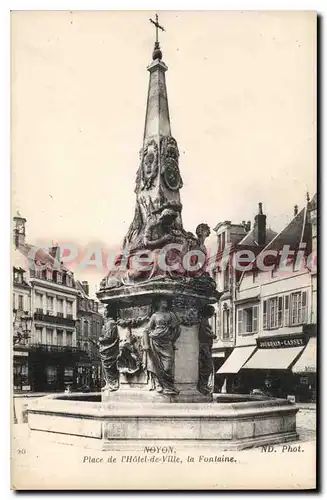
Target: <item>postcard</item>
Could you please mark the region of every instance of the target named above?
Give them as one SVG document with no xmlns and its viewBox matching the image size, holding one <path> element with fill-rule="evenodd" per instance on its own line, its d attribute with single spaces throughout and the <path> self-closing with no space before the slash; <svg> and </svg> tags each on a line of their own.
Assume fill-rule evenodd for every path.
<svg viewBox="0 0 327 500">
<path fill-rule="evenodd" d="M 11 12 L 12 326 L 12 377 L 11 488 L 15 490 L 310 490 L 316 489 L 317 311 L 316 63 L 317 15 L 312 11 L 40 11 Z"/>
</svg>

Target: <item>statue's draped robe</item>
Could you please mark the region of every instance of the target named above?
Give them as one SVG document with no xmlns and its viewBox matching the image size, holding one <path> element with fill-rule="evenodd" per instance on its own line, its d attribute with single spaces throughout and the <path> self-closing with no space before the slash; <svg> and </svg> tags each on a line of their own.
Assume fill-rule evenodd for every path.
<svg viewBox="0 0 327 500">
<path fill-rule="evenodd" d="M 215 336 L 207 318 L 203 318 L 200 323 L 199 328 L 199 368 L 198 389 L 200 393 L 206 394 L 210 394 L 213 390 L 213 379 L 214 367 L 212 357 L 212 350 L 213 340 Z"/>
<path fill-rule="evenodd" d="M 165 392 L 178 393 L 174 387 L 174 366 L 175 350 L 174 345 L 180 334 L 180 324 L 177 317 L 174 313 L 170 312 L 165 314 L 155 313 L 151 318 L 149 324 L 144 333 L 144 344 L 148 347 L 147 358 L 147 369 L 150 373 L 154 374 L 158 382 Z"/>
<path fill-rule="evenodd" d="M 117 390 L 119 387 L 119 372 L 117 366 L 117 358 L 119 354 L 119 338 L 117 325 L 115 321 L 111 319 L 108 319 L 105 324 L 103 329 L 104 333 L 99 339 L 99 352 L 102 363 L 103 373 L 107 388 L 111 390 Z"/>
</svg>

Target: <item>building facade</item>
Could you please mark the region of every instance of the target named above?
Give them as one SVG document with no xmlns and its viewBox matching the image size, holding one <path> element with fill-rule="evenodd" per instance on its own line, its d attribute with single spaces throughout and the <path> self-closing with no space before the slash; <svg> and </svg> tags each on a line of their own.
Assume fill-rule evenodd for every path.
<svg viewBox="0 0 327 500">
<path fill-rule="evenodd" d="M 288 397 L 297 401 L 315 401 L 316 385 L 316 303 L 315 266 L 311 265 L 314 236 L 316 232 L 314 219 L 310 215 L 311 208 L 309 204 L 299 212 L 295 209 L 293 218 L 286 228 L 271 240 L 257 255 L 254 263 L 248 270 L 244 270 L 236 283 L 233 300 L 235 339 L 235 346 L 226 361 L 218 370 L 218 378 L 224 377 L 226 389 L 235 392 L 248 393 L 254 390 L 265 392 L 273 396 Z"/>
<path fill-rule="evenodd" d="M 220 300 L 216 306 L 216 313 L 212 320 L 212 326 L 216 334 L 216 339 L 213 346 L 213 359 L 216 372 L 221 366 L 230 354 L 236 342 L 235 315 L 235 301 L 237 285 L 241 276 L 243 267 L 247 262 L 236 262 L 237 256 L 239 252 L 250 250 L 256 256 L 263 247 L 275 237 L 277 233 L 266 227 L 266 216 L 262 212 L 262 204 L 260 203 L 254 223 L 251 228 L 251 222 L 242 221 L 239 225 L 230 221 L 219 222 L 214 229 L 217 236 L 217 255 L 214 256 L 215 262 L 212 267 L 214 276 L 217 286 L 217 290 L 222 293 Z M 224 377 L 216 377 L 216 381 L 219 386 Z"/>
<path fill-rule="evenodd" d="M 77 378 L 77 362 L 84 353 L 77 345 L 76 332 L 77 308 L 77 299 L 79 292 L 76 287 L 73 273 L 60 262 L 59 247 L 53 247 L 48 251 L 28 244 L 26 240 L 26 220 L 18 214 L 14 217 L 13 288 L 14 385 L 14 390 L 28 390 L 40 392 L 63 391 L 67 385 L 76 386 Z"/>
<path fill-rule="evenodd" d="M 101 374 L 101 364 L 99 355 L 98 344 L 99 339 L 103 326 L 104 318 L 99 309 L 99 302 L 89 297 L 89 285 L 87 281 L 76 281 L 76 287 L 79 292 L 77 300 L 77 315 L 76 330 L 77 346 L 81 348 L 85 353 L 85 358 L 80 360 L 77 364 L 77 383 L 78 387 L 87 387 L 93 390 L 100 390 L 102 377 Z"/>
</svg>

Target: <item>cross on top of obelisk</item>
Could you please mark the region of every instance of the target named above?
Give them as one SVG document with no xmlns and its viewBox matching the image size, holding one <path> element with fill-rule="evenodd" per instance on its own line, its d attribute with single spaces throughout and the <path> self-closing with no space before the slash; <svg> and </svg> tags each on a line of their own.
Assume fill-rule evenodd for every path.
<svg viewBox="0 0 327 500">
<path fill-rule="evenodd" d="M 165 31 L 165 29 L 159 24 L 158 20 L 158 16 L 159 15 L 155 14 L 155 21 L 153 21 L 150 17 L 149 21 L 154 24 L 154 25 L 156 28 L 156 43 L 159 43 L 158 38 L 158 29 L 162 29 L 160 30 Z"/>
<path fill-rule="evenodd" d="M 154 60 L 157 59 L 161 60 L 160 59 L 162 58 L 162 54 L 160 50 L 159 42 L 158 37 L 158 31 L 159 29 L 163 31 L 165 31 L 165 29 L 159 24 L 158 20 L 158 16 L 159 15 L 155 14 L 155 22 L 154 20 L 150 18 L 149 21 L 155 26 L 156 30 L 156 39 L 153 54 L 152 56 Z"/>
</svg>

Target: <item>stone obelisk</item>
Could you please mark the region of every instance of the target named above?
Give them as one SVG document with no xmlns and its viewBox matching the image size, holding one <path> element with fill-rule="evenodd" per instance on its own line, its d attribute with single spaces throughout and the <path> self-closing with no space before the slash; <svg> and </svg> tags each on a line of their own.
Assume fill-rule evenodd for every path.
<svg viewBox="0 0 327 500">
<path fill-rule="evenodd" d="M 102 353 L 107 382 L 102 392 L 102 401 L 117 401 L 192 402 L 210 400 L 210 391 L 201 390 L 199 367 L 201 372 L 207 361 L 201 356 L 201 339 L 199 335 L 201 321 L 205 321 L 203 311 L 219 299 L 214 282 L 206 271 L 206 261 L 204 241 L 210 230 L 206 224 L 201 224 L 197 227 L 196 236 L 183 228 L 180 190 L 183 185 L 179 167 L 179 153 L 176 140 L 172 137 L 165 75 L 168 68 L 163 61 L 158 39 L 158 28 L 162 29 L 156 17 L 156 40 L 149 70 L 149 83 L 143 141 L 135 184 L 136 201 L 134 217 L 123 243 L 121 255 L 117 256 L 115 266 L 101 282 L 98 298 L 107 305 L 107 321 L 104 328 Z"/>
</svg>

